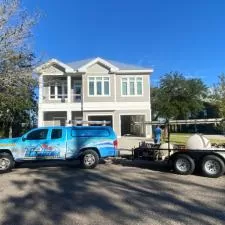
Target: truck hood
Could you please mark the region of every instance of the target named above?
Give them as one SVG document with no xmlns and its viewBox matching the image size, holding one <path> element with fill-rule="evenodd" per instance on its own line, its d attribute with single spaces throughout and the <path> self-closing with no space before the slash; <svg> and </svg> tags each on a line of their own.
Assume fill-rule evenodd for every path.
<svg viewBox="0 0 225 225">
<path fill-rule="evenodd" d="M 15 144 L 22 139 L 20 138 L 7 138 L 3 139 L 0 139 L 0 147 L 4 146 L 5 143 L 6 145 L 9 144 L 10 146 L 10 144 L 14 145 Z"/>
</svg>

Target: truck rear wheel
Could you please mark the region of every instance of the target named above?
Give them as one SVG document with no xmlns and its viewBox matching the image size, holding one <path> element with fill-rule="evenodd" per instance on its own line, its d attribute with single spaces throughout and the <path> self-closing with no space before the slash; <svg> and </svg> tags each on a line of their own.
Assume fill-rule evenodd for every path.
<svg viewBox="0 0 225 225">
<path fill-rule="evenodd" d="M 12 156 L 13 155 L 8 154 L 10 153 L 3 152 L 5 153 L 0 153 L 0 172 L 7 172 L 11 170 L 14 166 L 14 160 Z"/>
<path fill-rule="evenodd" d="M 225 170 L 225 166 L 223 161 L 218 157 L 214 155 L 208 155 L 203 158 L 202 163 L 201 165 L 203 174 L 208 177 L 216 178 L 224 174 Z"/>
<path fill-rule="evenodd" d="M 96 167 L 99 162 L 99 156 L 96 151 L 92 150 L 85 150 L 83 153 L 83 154 L 81 158 L 81 163 L 83 168 L 87 169 L 91 169 Z"/>
<path fill-rule="evenodd" d="M 173 162 L 173 166 L 176 173 L 183 175 L 188 175 L 193 173 L 195 169 L 195 163 L 193 159 L 189 156 L 185 154 L 180 154 L 176 156 Z"/>
</svg>

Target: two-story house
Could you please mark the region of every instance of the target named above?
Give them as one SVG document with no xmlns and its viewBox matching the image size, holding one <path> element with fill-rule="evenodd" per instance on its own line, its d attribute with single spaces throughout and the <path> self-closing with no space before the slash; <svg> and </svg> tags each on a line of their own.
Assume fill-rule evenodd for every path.
<svg viewBox="0 0 225 225">
<path fill-rule="evenodd" d="M 134 122 L 146 121 L 151 121 L 150 86 L 150 74 L 154 71 L 150 68 L 143 68 L 103 59 L 98 57 L 93 59 L 79 61 L 66 64 L 60 61 L 53 59 L 35 69 L 39 77 L 39 101 L 38 126 L 66 125 L 70 121 L 75 121 L 79 120 L 86 121 L 110 121 L 110 124 L 114 129 L 118 136 L 122 136 L 126 134 L 133 134 L 139 136 L 151 136 L 151 128 L 140 125 L 134 125 Z"/>
</svg>

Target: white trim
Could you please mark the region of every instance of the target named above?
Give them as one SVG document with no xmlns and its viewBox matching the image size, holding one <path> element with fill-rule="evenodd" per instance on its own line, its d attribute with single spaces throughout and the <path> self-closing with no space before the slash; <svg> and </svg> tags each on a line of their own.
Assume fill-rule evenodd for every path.
<svg viewBox="0 0 225 225">
<path fill-rule="evenodd" d="M 40 109 L 39 107 L 38 114 L 38 127 L 42 127 L 43 126 L 44 116 L 44 111 L 40 110 Z"/>
<path fill-rule="evenodd" d="M 105 66 L 110 69 L 110 72 L 114 72 L 119 70 L 119 68 L 118 68 L 112 64 L 105 60 L 99 57 L 98 57 L 93 60 L 84 65 L 77 70 L 79 72 L 87 72 L 88 67 L 89 67 L 97 63 L 103 64 Z"/>
<path fill-rule="evenodd" d="M 117 88 L 116 90 L 117 84 L 117 82 L 116 75 L 113 75 L 114 83 L 114 102 L 116 102 L 117 98 L 117 90 L 116 92 Z"/>
<path fill-rule="evenodd" d="M 133 70 L 119 70 L 114 72 L 117 74 L 138 74 L 138 73 L 142 74 L 143 73 L 147 75 L 148 73 L 148 76 L 150 72 L 151 73 L 155 71 L 152 69 L 135 69 Z"/>
<path fill-rule="evenodd" d="M 148 101 L 142 102 L 136 101 L 138 102 L 130 102 L 126 101 L 128 102 L 102 102 L 95 103 L 97 102 L 84 102 L 83 105 L 83 110 L 86 111 L 100 111 L 98 110 L 105 111 L 126 110 L 146 110 L 150 111 L 150 104 Z M 52 104 L 50 103 L 45 103 L 39 104 L 39 108 L 42 110 L 47 111 L 64 111 L 68 109 L 72 110 L 73 111 L 80 111 L 81 109 L 81 103 L 69 103 L 65 102 L 62 106 L 62 103 L 60 102 Z M 99 103 L 101 103 L 101 107 L 99 107 Z"/>
<path fill-rule="evenodd" d="M 62 62 L 58 60 L 53 58 L 54 59 L 52 59 L 45 63 L 41 65 L 36 68 L 35 68 L 34 72 L 39 74 L 43 74 L 42 73 L 44 69 L 49 67 L 55 64 L 56 64 L 60 66 L 65 69 L 65 72 L 68 73 L 74 73 L 74 69 Z"/>
<path fill-rule="evenodd" d="M 71 75 L 68 75 L 67 78 L 67 97 L 69 104 L 71 101 L 71 96 L 72 98 L 71 91 Z M 63 91 L 61 92 L 65 91 L 64 89 Z M 64 88 L 65 90 L 65 87 L 63 87 Z"/>
<path fill-rule="evenodd" d="M 143 76 L 122 76 L 120 79 L 120 92 L 122 97 L 143 97 L 144 95 L 144 81 Z M 137 78 L 141 78 L 142 80 L 142 94 L 140 95 L 137 94 Z M 124 95 L 122 89 L 123 79 L 127 79 L 127 95 Z M 131 95 L 130 92 L 130 83 L 129 79 L 132 78 L 134 78 L 134 95 Z"/>
<path fill-rule="evenodd" d="M 90 97 L 110 97 L 111 95 L 111 81 L 110 83 L 111 77 L 109 76 L 88 76 L 87 79 L 87 92 L 88 90 L 87 96 Z M 89 90 L 89 80 L 90 78 L 94 78 L 94 95 L 90 95 Z M 101 82 L 102 86 L 102 95 L 97 95 L 97 78 L 102 78 Z M 109 94 L 107 95 L 104 94 L 104 78 L 108 78 L 109 80 L 108 79 L 109 85 Z"/>
<path fill-rule="evenodd" d="M 39 103 L 42 103 L 43 101 L 43 77 L 41 74 L 39 77 Z"/>
</svg>

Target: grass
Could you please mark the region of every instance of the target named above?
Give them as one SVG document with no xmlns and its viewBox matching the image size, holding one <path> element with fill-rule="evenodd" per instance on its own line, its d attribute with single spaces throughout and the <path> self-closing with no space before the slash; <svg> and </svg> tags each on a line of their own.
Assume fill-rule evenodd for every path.
<svg viewBox="0 0 225 225">
<path fill-rule="evenodd" d="M 170 141 L 171 143 L 185 145 L 186 143 L 186 142 L 191 135 L 192 135 L 194 134 L 180 133 L 172 133 L 170 136 Z M 219 144 L 221 143 L 225 143 L 225 138 L 223 141 L 222 139 L 208 138 L 209 139 L 211 143 L 215 143 Z"/>
</svg>

